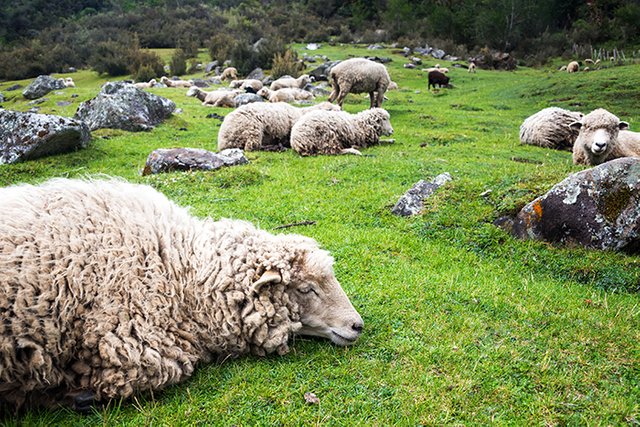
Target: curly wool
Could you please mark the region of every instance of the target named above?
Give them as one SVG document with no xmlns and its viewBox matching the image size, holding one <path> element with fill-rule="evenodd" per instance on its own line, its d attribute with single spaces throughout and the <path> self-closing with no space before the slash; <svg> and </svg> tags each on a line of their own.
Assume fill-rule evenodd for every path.
<svg viewBox="0 0 640 427">
<path fill-rule="evenodd" d="M 524 120 L 520 128 L 520 143 L 555 149 L 571 151 L 574 143 L 578 135 L 578 131 L 570 127 L 571 123 L 578 121 L 584 116 L 581 112 L 574 112 L 560 108 L 554 107 L 550 107 L 542 110 Z"/>
<path fill-rule="evenodd" d="M 318 259 L 313 263 L 328 265 L 332 260 L 312 239 L 294 235 L 273 235 L 242 221 L 197 219 L 150 187 L 115 181 L 84 181 L 56 179 L 39 186 L 24 185 L 0 189 L 0 309 L 4 320 L 0 324 L 0 401 L 19 405 L 26 401 L 55 403 L 82 389 L 94 390 L 97 399 L 127 397 L 138 391 L 163 388 L 192 374 L 196 363 L 251 352 L 256 354 L 287 353 L 289 336 L 301 328 L 299 305 L 288 296 L 286 286 L 293 280 L 303 280 L 299 259 L 304 256 Z M 265 271 L 278 269 L 283 281 L 257 294 L 251 292 L 251 283 Z"/>
<path fill-rule="evenodd" d="M 354 115 L 346 112 L 322 111 L 316 111 L 308 114 L 298 120 L 291 131 L 291 147 L 301 155 L 330 154 L 340 154 L 345 148 L 364 148 L 379 142 L 379 137 L 384 134 L 390 134 L 393 130 L 389 124 L 389 112 L 379 108 L 373 108 Z"/>
<path fill-rule="evenodd" d="M 352 58 L 339 63 L 330 70 L 329 77 L 333 90 L 329 98 L 330 102 L 336 101 L 340 106 L 344 102 L 344 98 L 350 93 L 369 93 L 371 102 L 370 108 L 382 106 L 384 95 L 391 81 L 386 66 L 364 58 Z"/>
<path fill-rule="evenodd" d="M 297 78 L 289 77 L 282 77 L 272 82 L 270 86 L 271 90 L 275 91 L 286 88 L 296 88 L 301 89 L 311 82 L 310 75 L 304 74 Z"/>
<path fill-rule="evenodd" d="M 293 124 L 302 116 L 317 109 L 328 110 L 340 110 L 339 106 L 324 102 L 313 106 L 304 108 L 295 107 L 285 103 L 254 103 L 241 106 L 226 116 L 220 128 L 218 135 L 218 150 L 230 148 L 239 148 L 249 151 L 264 149 L 271 147 L 290 147 L 290 135 Z"/>
<path fill-rule="evenodd" d="M 285 88 L 277 90 L 271 90 L 267 88 L 261 88 L 257 93 L 258 95 L 263 97 L 269 101 L 273 103 L 280 102 L 293 102 L 301 100 L 312 100 L 316 97 L 310 92 L 302 89 L 296 88 Z"/>
</svg>

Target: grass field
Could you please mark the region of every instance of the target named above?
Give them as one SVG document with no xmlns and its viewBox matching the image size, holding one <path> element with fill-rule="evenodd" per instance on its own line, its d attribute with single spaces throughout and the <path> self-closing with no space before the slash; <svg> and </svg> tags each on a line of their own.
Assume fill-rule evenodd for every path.
<svg viewBox="0 0 640 427">
<path fill-rule="evenodd" d="M 294 153 L 246 153 L 251 164 L 210 173 L 177 173 L 146 177 L 139 174 L 151 150 L 164 147 L 195 147 L 215 150 L 220 120 L 205 118 L 210 113 L 228 114 L 229 109 L 206 108 L 179 89 L 151 89 L 175 101 L 182 112 L 147 134 L 104 129 L 95 132 L 89 149 L 21 164 L 0 166 L 0 185 L 43 181 L 53 176 L 78 177 L 105 173 L 152 185 L 199 216 L 228 217 L 249 220 L 266 229 L 303 220 L 316 221 L 314 225 L 289 229 L 316 239 L 335 256 L 337 277 L 366 323 L 363 337 L 353 348 L 338 348 L 325 341 L 295 338 L 291 353 L 281 357 L 245 357 L 218 365 L 201 366 L 192 379 L 158 393 L 115 404 L 86 417 L 66 410 L 29 412 L 16 419 L 0 420 L 9 425 L 222 425 L 381 425 L 640 425 L 640 265 L 638 257 L 516 240 L 491 224 L 498 217 L 513 213 L 571 173 L 584 169 L 571 163 L 571 154 L 518 144 L 519 126 L 526 117 L 546 107 L 557 106 L 587 112 L 602 106 L 630 123 L 632 130 L 640 130 L 640 65 L 621 66 L 572 75 L 548 69 L 521 68 L 514 72 L 479 71 L 474 75 L 443 61 L 456 88 L 427 92 L 425 73 L 402 68 L 405 59 L 386 50 L 374 54 L 393 57 L 388 71 L 400 87 L 383 105 L 390 113 L 396 142 L 364 150 L 364 156 L 302 158 Z M 389 213 L 395 201 L 417 180 L 430 178 L 447 171 L 454 179 L 428 200 L 424 215 L 401 219 Z M 40 112 L 72 116 L 79 103 L 94 96 L 105 79 L 86 70 L 72 75 L 78 88 L 49 94 Z M 319 52 L 333 59 L 372 53 L 362 48 L 324 46 Z M 2 91 L 13 82 L 4 82 L 0 90 L 10 97 L 3 107 L 23 111 L 32 107 L 15 92 Z M 360 95 L 349 95 L 344 109 L 353 113 L 367 109 L 369 101 Z M 306 405 L 303 393 L 315 392 L 321 403 Z M 59 108 L 55 103 L 64 99 L 73 105 Z"/>
</svg>

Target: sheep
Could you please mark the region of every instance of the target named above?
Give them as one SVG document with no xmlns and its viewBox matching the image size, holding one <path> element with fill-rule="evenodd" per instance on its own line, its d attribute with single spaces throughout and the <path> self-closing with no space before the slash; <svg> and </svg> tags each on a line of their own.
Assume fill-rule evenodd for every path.
<svg viewBox="0 0 640 427">
<path fill-rule="evenodd" d="M 166 76 L 162 76 L 160 81 L 168 87 L 179 88 L 189 88 L 193 86 L 194 84 L 193 80 L 187 80 L 189 81 L 181 80 L 172 80 L 168 78 Z"/>
<path fill-rule="evenodd" d="M 586 72 L 590 71 L 590 67 L 586 67 L 582 70 L 585 72 Z"/>
<path fill-rule="evenodd" d="M 580 120 L 569 125 L 580 132 L 573 146 L 573 164 L 598 165 L 607 161 L 622 157 L 640 157 L 640 133 L 627 130 L 629 126 L 628 122 L 621 121 L 618 117 L 604 109 L 599 108 L 586 115 Z"/>
<path fill-rule="evenodd" d="M 342 106 L 345 98 L 349 93 L 368 93 L 370 98 L 370 108 L 381 107 L 384 99 L 384 95 L 391 81 L 389 74 L 385 66 L 379 63 L 363 58 L 353 58 L 341 62 L 336 65 L 330 70 L 329 77 L 332 87 L 332 92 L 329 98 L 330 103 L 336 101 L 338 105 Z"/>
<path fill-rule="evenodd" d="M 428 91 L 433 85 L 434 89 L 438 84 L 438 87 L 452 87 L 449 83 L 449 79 L 446 75 L 439 71 L 431 71 L 428 75 Z"/>
<path fill-rule="evenodd" d="M 302 89 L 294 88 L 285 88 L 273 91 L 265 87 L 261 88 L 256 94 L 270 101 L 268 102 L 291 102 L 303 100 L 312 100 L 316 98 L 312 93 Z"/>
<path fill-rule="evenodd" d="M 574 73 L 579 71 L 579 63 L 575 61 L 571 61 L 567 66 L 567 72 L 570 73 Z"/>
<path fill-rule="evenodd" d="M 260 80 L 254 79 L 246 79 L 244 80 L 235 80 L 230 83 L 229 87 L 234 88 L 238 88 L 245 91 L 249 92 L 256 93 L 263 88 L 263 84 Z"/>
<path fill-rule="evenodd" d="M 290 147 L 290 135 L 292 126 L 302 116 L 316 109 L 331 110 L 336 111 L 341 109 L 337 106 L 327 102 L 323 102 L 314 106 L 303 108 L 298 108 L 285 103 L 253 103 L 242 106 L 227 115 L 220 127 L 218 134 L 218 150 L 230 148 L 240 148 L 247 151 L 275 149 L 282 149 Z"/>
<path fill-rule="evenodd" d="M 558 70 L 558 71 L 563 72 L 563 71 L 567 71 L 567 67 L 568 66 L 565 65 L 561 66 Z"/>
<path fill-rule="evenodd" d="M 573 123 L 579 120 L 584 116 L 581 112 L 574 112 L 555 107 L 550 107 L 542 110 L 524 120 L 520 128 L 520 143 L 561 150 L 566 150 L 571 151 L 578 134 L 578 130 L 569 126 Z"/>
<path fill-rule="evenodd" d="M 296 88 L 301 89 L 311 82 L 310 75 L 304 74 L 296 78 L 288 77 L 281 77 L 271 83 L 270 88 L 273 91 L 285 88 Z"/>
<path fill-rule="evenodd" d="M 390 81 L 390 82 L 387 88 L 387 91 L 396 90 L 400 89 L 399 88 L 398 84 L 394 81 Z"/>
<path fill-rule="evenodd" d="M 154 87 L 157 83 L 156 79 L 152 79 L 148 82 L 140 82 L 132 84 L 136 87 L 136 88 L 141 89 Z"/>
<path fill-rule="evenodd" d="M 291 131 L 291 146 L 295 151 L 304 156 L 320 154 L 344 154 L 348 153 L 361 154 L 356 148 L 363 148 L 378 143 L 381 135 L 390 135 L 394 132 L 390 122 L 390 115 L 386 110 L 379 108 L 373 108 L 354 115 L 341 111 L 314 111 L 301 117 L 294 125 Z"/>
<path fill-rule="evenodd" d="M 73 87 L 75 88 L 76 86 L 74 80 L 70 77 L 68 77 L 64 79 L 64 83 L 65 87 Z"/>
<path fill-rule="evenodd" d="M 468 73 L 476 73 L 476 69 L 477 67 L 475 63 L 474 62 L 470 62 L 468 68 Z"/>
<path fill-rule="evenodd" d="M 594 65 L 594 61 L 592 59 L 588 58 L 586 60 L 585 58 L 583 62 L 585 62 L 583 63 Z"/>
<path fill-rule="evenodd" d="M 193 86 L 187 91 L 186 96 L 195 97 L 202 101 L 202 105 L 208 106 L 236 108 L 236 104 L 234 98 L 243 92 L 240 90 L 229 90 L 223 89 L 207 92 L 196 86 Z"/>
<path fill-rule="evenodd" d="M 246 221 L 198 219 L 151 187 L 122 181 L 54 179 L 39 186 L 22 185 L 0 189 L 0 312 L 4 313 L 0 329 L 0 405 L 5 406 L 66 404 L 85 413 L 96 404 L 129 397 L 140 392 L 159 390 L 188 378 L 199 364 L 250 353 L 259 355 L 288 353 L 291 335 L 308 335 L 326 338 L 340 347 L 354 344 L 363 330 L 363 321 L 335 277 L 330 254 L 320 248 L 315 240 L 298 235 L 275 235 L 259 229 Z"/>
<path fill-rule="evenodd" d="M 436 66 L 437 67 L 434 67 L 423 69 L 420 71 L 429 73 L 433 71 L 437 71 L 443 73 L 448 73 L 449 71 L 449 69 L 448 68 Z"/>
<path fill-rule="evenodd" d="M 233 67 L 228 67 L 223 70 L 223 71 L 220 77 L 220 80 L 224 81 L 225 80 L 237 80 L 238 78 L 237 69 Z"/>
</svg>

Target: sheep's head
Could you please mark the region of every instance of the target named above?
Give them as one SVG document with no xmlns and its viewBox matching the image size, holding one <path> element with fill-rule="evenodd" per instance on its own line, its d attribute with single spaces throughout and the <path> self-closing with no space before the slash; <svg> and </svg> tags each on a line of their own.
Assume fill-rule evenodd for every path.
<svg viewBox="0 0 640 427">
<path fill-rule="evenodd" d="M 381 108 L 373 108 L 360 113 L 366 116 L 367 122 L 376 130 L 376 134 L 380 136 L 382 135 L 387 136 L 392 135 L 394 131 L 392 126 L 390 122 L 390 114 L 385 110 Z"/>
<path fill-rule="evenodd" d="M 229 87 L 234 89 L 238 88 L 242 86 L 244 82 L 244 80 L 235 80 L 230 83 Z"/>
<path fill-rule="evenodd" d="M 271 90 L 266 87 L 261 88 L 256 94 L 264 98 L 268 98 L 270 96 Z"/>
<path fill-rule="evenodd" d="M 266 286 L 284 283 L 290 300 L 298 307 L 299 320 L 303 327 L 296 334 L 322 337 L 331 340 L 335 345 L 345 346 L 353 344 L 359 337 L 363 328 L 362 318 L 354 308 L 335 276 L 332 265 L 334 260 L 327 252 L 319 249 L 315 241 L 301 236 L 293 235 L 280 236 L 286 246 L 300 248 L 291 269 L 287 271 L 281 271 L 276 268 L 265 271 L 257 281 L 252 284 L 254 292 L 259 293 Z"/>
<path fill-rule="evenodd" d="M 148 82 L 150 86 L 151 87 L 155 86 L 157 83 L 156 79 L 154 79 L 156 78 L 152 79 Z"/>
<path fill-rule="evenodd" d="M 604 109 L 596 109 L 578 121 L 571 123 L 570 127 L 575 130 L 580 131 L 574 145 L 579 149 L 583 149 L 589 153 L 589 157 L 593 159 L 595 164 L 602 162 L 613 149 L 614 145 L 617 142 L 619 131 L 629 127 L 628 123 L 620 120 L 618 117 Z"/>
<path fill-rule="evenodd" d="M 189 87 L 188 91 L 186 92 L 186 96 L 193 97 L 197 95 L 200 90 L 197 86 L 193 85 L 194 86 Z"/>
<path fill-rule="evenodd" d="M 304 74 L 300 76 L 299 77 L 298 79 L 300 83 L 299 86 L 300 88 L 304 88 L 306 85 L 311 83 L 311 78 L 309 75 L 305 74 Z"/>
</svg>

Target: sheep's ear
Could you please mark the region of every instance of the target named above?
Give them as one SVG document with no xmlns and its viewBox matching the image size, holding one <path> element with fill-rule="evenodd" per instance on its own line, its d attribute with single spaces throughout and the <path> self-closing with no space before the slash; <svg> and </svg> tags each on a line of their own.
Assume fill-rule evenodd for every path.
<svg viewBox="0 0 640 427">
<path fill-rule="evenodd" d="M 579 131 L 580 130 L 582 126 L 582 122 L 578 121 L 574 122 L 569 125 L 572 129 Z"/>
<path fill-rule="evenodd" d="M 252 292 L 257 293 L 259 292 L 262 286 L 271 283 L 280 283 L 282 280 L 281 274 L 278 271 L 268 270 L 267 269 L 257 281 L 252 284 L 251 288 Z"/>
<path fill-rule="evenodd" d="M 624 121 L 621 121 L 618 126 L 619 128 L 619 130 L 625 130 L 629 128 L 629 123 Z"/>
</svg>

